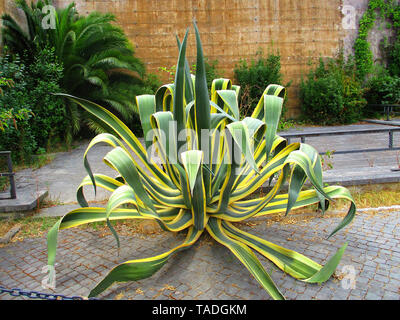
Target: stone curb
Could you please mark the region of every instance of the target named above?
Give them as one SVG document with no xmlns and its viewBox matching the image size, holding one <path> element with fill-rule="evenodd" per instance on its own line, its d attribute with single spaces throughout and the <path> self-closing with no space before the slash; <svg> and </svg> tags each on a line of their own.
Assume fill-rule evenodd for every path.
<svg viewBox="0 0 400 320">
<path fill-rule="evenodd" d="M 5 244 L 9 243 L 14 236 L 18 233 L 21 228 L 21 225 L 16 225 L 8 231 L 5 235 L 6 236 L 0 237 L 0 244 Z"/>
<path fill-rule="evenodd" d="M 40 190 L 36 191 L 20 189 L 17 189 L 17 199 L 4 199 L 0 201 L 0 213 L 14 212 L 19 211 L 27 211 L 32 210 L 36 208 L 38 203 L 40 203 L 48 194 L 48 190 Z"/>
</svg>

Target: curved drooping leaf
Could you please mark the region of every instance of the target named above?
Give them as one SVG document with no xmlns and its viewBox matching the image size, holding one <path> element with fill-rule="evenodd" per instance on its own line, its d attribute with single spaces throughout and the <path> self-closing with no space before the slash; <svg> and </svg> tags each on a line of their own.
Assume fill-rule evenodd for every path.
<svg viewBox="0 0 400 320">
<path fill-rule="evenodd" d="M 347 247 L 347 243 L 343 245 L 327 263 L 323 266 L 322 266 L 303 255 L 296 252 L 274 244 L 270 242 L 240 230 L 228 222 L 223 222 L 222 225 L 225 232 L 231 237 L 248 245 L 270 260 L 283 271 L 300 280 L 311 283 L 321 283 L 327 281 L 335 271 L 344 251 Z"/>
<path fill-rule="evenodd" d="M 67 97 L 76 103 L 87 111 L 100 119 L 109 129 L 111 131 L 117 135 L 125 142 L 138 158 L 139 162 L 137 165 L 138 170 L 143 170 L 141 165 L 147 168 L 152 175 L 163 183 L 168 186 L 174 186 L 167 175 L 152 161 L 148 162 L 147 159 L 147 155 L 146 151 L 138 139 L 126 125 L 113 114 L 104 108 L 90 101 L 69 95 L 59 93 L 58 95 Z"/>
<path fill-rule="evenodd" d="M 240 115 L 239 113 L 238 98 L 235 90 L 218 90 L 217 92 L 218 96 L 222 99 L 224 103 L 227 107 L 231 114 L 235 119 L 239 120 Z"/>
<path fill-rule="evenodd" d="M 94 173 L 93 178 L 95 182 L 95 185 L 103 188 L 107 190 L 112 192 L 119 187 L 123 185 L 123 183 L 117 180 L 101 174 L 95 174 Z M 93 183 L 92 179 L 88 174 L 82 181 L 77 190 L 77 200 L 81 207 L 87 207 L 89 206 L 84 196 L 83 189 L 84 186 L 89 185 L 93 185 Z"/>
<path fill-rule="evenodd" d="M 142 95 L 136 97 L 136 102 L 139 113 L 140 120 L 141 122 L 141 126 L 143 130 L 143 134 L 145 139 L 146 149 L 148 150 L 151 144 L 151 142 L 148 138 L 149 131 L 152 129 L 150 122 L 150 118 L 152 114 L 156 112 L 155 98 L 154 95 Z"/>
<path fill-rule="evenodd" d="M 259 261 L 254 253 L 243 243 L 228 237 L 221 225 L 221 220 L 214 218 L 210 218 L 209 222 L 206 228 L 210 235 L 217 241 L 231 250 L 234 255 L 240 260 L 254 277 L 267 292 L 275 299 L 279 300 L 283 300 L 285 298 L 276 286 L 269 275 Z"/>
<path fill-rule="evenodd" d="M 150 277 L 162 267 L 174 253 L 189 247 L 198 239 L 202 232 L 203 231 L 194 230 L 194 228 L 190 228 L 184 242 L 180 245 L 165 253 L 149 258 L 135 260 L 131 260 L 119 265 L 111 270 L 107 276 L 90 292 L 89 297 L 93 297 L 96 296 L 105 290 L 115 282 L 135 281 Z"/>
<path fill-rule="evenodd" d="M 101 221 L 106 221 L 106 209 L 96 207 L 94 208 L 88 207 L 73 210 L 65 215 L 52 227 L 48 233 L 47 237 L 48 241 L 48 265 L 54 265 L 56 252 L 58 233 L 59 229 L 65 229 L 70 228 L 84 224 Z M 119 209 L 114 211 L 113 217 L 110 217 L 111 220 L 126 219 L 149 219 L 142 216 L 135 210 L 129 209 Z"/>
<path fill-rule="evenodd" d="M 132 161 L 132 159 L 125 150 L 117 146 L 104 157 L 104 161 L 112 167 L 119 172 L 126 182 L 134 191 L 137 196 L 138 202 L 142 203 L 145 207 L 149 208 L 155 212 L 154 204 L 150 198 L 144 187 L 136 167 Z"/>
</svg>

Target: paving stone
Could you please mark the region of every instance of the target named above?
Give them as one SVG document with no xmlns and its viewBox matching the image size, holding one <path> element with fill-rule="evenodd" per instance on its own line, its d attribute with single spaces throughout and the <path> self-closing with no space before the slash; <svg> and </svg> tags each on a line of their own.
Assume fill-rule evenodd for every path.
<svg viewBox="0 0 400 320">
<path fill-rule="evenodd" d="M 400 295 L 399 293 L 389 292 L 391 291 L 386 291 L 383 296 L 382 299 L 385 300 L 400 300 Z"/>
<path fill-rule="evenodd" d="M 374 293 L 375 292 L 367 292 L 367 293 L 365 297 L 366 300 L 381 300 L 383 297 L 379 295 Z"/>
<path fill-rule="evenodd" d="M 391 274 L 391 278 L 394 279 L 400 280 L 400 274 L 394 273 L 395 274 Z"/>
<path fill-rule="evenodd" d="M 394 291 L 394 293 L 398 293 L 400 296 L 400 282 L 396 283 L 393 283 L 391 280 L 390 282 L 384 285 L 384 289 L 386 293 L 387 292 L 389 291 L 393 293 Z"/>
<path fill-rule="evenodd" d="M 261 224 L 247 230 L 254 234 L 311 257 L 320 262 L 326 262 L 346 240 L 349 244 L 338 270 L 343 266 L 350 265 L 355 269 L 356 290 L 344 290 L 339 280 L 330 280 L 320 286 L 297 281 L 279 270 L 265 259 L 260 259 L 275 282 L 287 299 L 338 299 L 399 299 L 400 275 L 400 258 L 391 249 L 369 246 L 369 236 L 359 231 L 361 226 L 366 230 L 373 230 L 380 227 L 377 221 L 396 225 L 400 223 L 400 212 L 391 212 L 389 217 L 385 214 L 377 214 L 371 217 L 358 213 L 356 230 L 353 223 L 348 229 L 355 232 L 342 232 L 343 237 L 338 240 L 333 237 L 328 241 L 321 239 L 329 233 L 329 227 L 340 220 L 333 218 L 317 218 L 304 225 Z M 127 299 L 271 299 L 240 262 L 225 247 L 215 244 L 200 245 L 176 255 L 157 273 L 150 278 L 133 283 L 121 283 L 115 284 L 99 297 L 106 299 L 114 299 L 121 291 Z M 154 238 L 150 237 L 145 241 L 134 236 L 120 238 L 127 250 L 121 250 L 119 257 L 115 255 L 114 240 L 112 236 L 99 237 L 95 232 L 73 229 L 60 232 L 56 267 L 57 283 L 56 292 L 62 294 L 85 295 L 117 264 L 132 258 L 132 251 L 138 257 L 145 257 L 168 250 L 178 239 L 166 233 Z M 16 286 L 24 288 L 41 290 L 41 282 L 45 274 L 40 272 L 47 263 L 47 249 L 45 237 L 25 240 L 21 243 L 11 243 L 0 249 L 0 285 L 9 287 Z M 400 240 L 396 233 L 396 229 L 392 229 L 392 233 L 381 233 L 381 237 L 392 242 L 392 248 L 400 246 Z M 38 260 L 30 264 L 21 264 L 21 256 L 27 261 Z M 366 248 L 357 247 L 365 237 Z M 286 238 L 300 236 L 296 241 L 288 241 Z M 103 248 L 111 245 L 112 254 Z M 302 234 L 307 235 L 306 240 L 299 238 Z M 11 298 L 3 294 L 0 299 Z M 321 234 L 321 238 L 315 238 L 315 234 Z M 174 290 L 165 289 L 167 285 Z M 71 256 L 78 257 L 71 260 Z"/>
<path fill-rule="evenodd" d="M 381 283 L 387 283 L 389 282 L 389 278 L 386 276 L 380 275 L 382 274 L 375 274 L 374 279 L 375 280 L 380 282 Z"/>
</svg>

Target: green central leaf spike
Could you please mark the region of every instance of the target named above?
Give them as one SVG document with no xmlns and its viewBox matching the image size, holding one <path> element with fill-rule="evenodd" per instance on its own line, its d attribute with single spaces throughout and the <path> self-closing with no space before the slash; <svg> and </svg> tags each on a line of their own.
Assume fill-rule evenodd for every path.
<svg viewBox="0 0 400 320">
<path fill-rule="evenodd" d="M 187 29 L 185 36 L 180 47 L 179 57 L 176 69 L 174 87 L 173 110 L 173 117 L 177 124 L 177 131 L 178 133 L 185 128 L 186 117 L 185 114 L 185 76 L 186 78 L 185 69 L 185 65 L 186 57 L 185 59 L 186 50 L 186 46 L 189 29 Z M 181 146 L 183 142 L 178 141 L 178 151 Z"/>
<path fill-rule="evenodd" d="M 185 59 L 185 95 L 186 103 L 188 103 L 194 100 L 193 91 L 193 86 L 192 79 L 191 77 L 189 64 L 186 58 Z M 177 35 L 176 38 L 179 50 L 181 49 L 181 44 L 179 39 Z"/>
<path fill-rule="evenodd" d="M 126 125 L 107 109 L 95 103 L 73 96 L 61 94 L 77 104 L 104 123 L 104 128 L 109 132 L 98 135 L 90 142 L 84 155 L 84 165 L 88 174 L 77 188 L 77 200 L 82 207 L 68 213 L 58 221 L 48 233 L 48 265 L 54 265 L 59 230 L 66 229 L 94 222 L 106 222 L 119 244 L 119 239 L 111 221 L 132 219 L 146 219 L 155 221 L 166 232 L 187 232 L 185 242 L 171 250 L 151 258 L 130 260 L 117 266 L 91 291 L 90 296 L 97 296 L 116 282 L 135 281 L 149 277 L 159 270 L 175 252 L 191 247 L 205 230 L 218 242 L 230 250 L 273 299 L 285 299 L 253 251 L 269 260 L 279 269 L 297 279 L 309 283 L 321 283 L 329 279 L 337 267 L 347 245 L 343 245 L 323 266 L 301 254 L 240 230 L 233 224 L 251 218 L 285 213 L 289 214 L 291 210 L 319 203 L 322 211 L 326 210 L 331 200 L 344 199 L 350 202 L 347 214 L 331 232 L 329 238 L 352 222 L 356 213 L 356 207 L 349 191 L 341 186 L 323 186 L 321 158 L 317 151 L 309 145 L 297 142 L 289 144 L 287 140 L 277 135 L 277 129 L 287 89 L 274 83 L 265 89 L 252 115 L 240 121 L 239 94 L 240 87 L 233 85 L 230 79 L 215 79 L 212 83 L 210 96 L 208 91 L 203 52 L 198 29 L 194 23 L 197 48 L 196 75 L 191 75 L 185 54 L 188 36 L 187 31 L 181 44 L 177 37 L 179 53 L 174 84 L 167 84 L 159 88 L 155 95 L 143 95 L 136 98 L 141 125 L 145 136 L 153 134 L 152 139 L 146 139 L 145 147 Z M 116 178 L 91 171 L 87 156 L 89 150 L 98 143 L 106 143 L 111 149 L 104 158 L 104 162 L 114 170 Z M 90 208 L 83 192 L 86 186 L 99 187 L 112 193 L 105 208 Z M 266 194 L 258 196 L 258 189 L 268 183 L 270 188 Z M 313 187 L 302 191 L 307 178 Z M 189 132 L 188 136 L 179 135 L 182 128 Z M 283 191 L 288 181 L 288 193 Z"/>
<path fill-rule="evenodd" d="M 184 152 L 181 154 L 182 162 L 188 177 L 189 185 L 191 194 L 193 197 L 193 191 L 198 173 L 199 170 L 201 166 L 203 156 L 203 152 L 198 150 L 189 150 L 191 151 Z"/>
<path fill-rule="evenodd" d="M 202 46 L 198 29 L 196 23 L 194 23 L 195 35 L 196 35 L 197 55 L 195 85 L 195 102 L 194 106 L 195 120 L 195 129 L 197 136 L 198 149 L 204 151 L 204 161 L 207 165 L 211 163 L 211 153 L 209 149 L 211 141 L 208 133 L 211 126 L 211 113 L 210 102 L 207 84 L 205 66 Z M 208 203 L 211 196 L 211 182 L 212 176 L 208 171 L 204 170 L 203 174 L 204 178 L 204 183 L 206 195 L 206 202 Z M 204 135 L 203 129 L 206 133 Z"/>
<path fill-rule="evenodd" d="M 194 24 L 196 37 L 197 51 L 197 62 L 196 66 L 195 87 L 195 112 L 196 124 L 195 128 L 198 136 L 199 148 L 202 146 L 201 141 L 201 130 L 203 129 L 210 130 L 210 120 L 211 116 L 210 107 L 210 102 L 207 84 L 205 67 L 202 46 L 198 29 L 195 23 Z"/>
</svg>

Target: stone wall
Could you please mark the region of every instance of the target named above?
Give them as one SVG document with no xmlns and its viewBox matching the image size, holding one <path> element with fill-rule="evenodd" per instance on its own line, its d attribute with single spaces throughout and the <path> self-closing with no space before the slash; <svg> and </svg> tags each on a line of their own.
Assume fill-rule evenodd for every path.
<svg viewBox="0 0 400 320">
<path fill-rule="evenodd" d="M 342 46 L 350 50 L 356 30 L 343 28 L 342 4 L 353 5 L 359 14 L 364 10 L 368 0 L 241 0 L 102 0 L 75 0 L 80 13 L 85 14 L 94 10 L 102 12 L 112 12 L 117 16 L 118 22 L 125 30 L 129 38 L 136 47 L 136 54 L 146 62 L 148 72 L 158 73 L 166 79 L 166 74 L 160 73 L 159 67 L 170 67 L 174 65 L 178 54 L 175 37 L 175 32 L 182 38 L 186 28 L 191 25 L 192 19 L 196 20 L 201 33 L 205 55 L 211 60 L 218 59 L 218 68 L 223 70 L 226 77 L 233 78 L 233 68 L 240 59 L 251 60 L 261 48 L 266 54 L 271 50 L 279 50 L 281 55 L 282 71 L 284 75 L 284 82 L 293 81 L 289 91 L 289 116 L 297 116 L 299 112 L 298 87 L 301 77 L 307 70 L 309 61 L 315 61 L 320 57 L 330 57 L 335 55 Z M 195 63 L 195 41 L 192 28 L 189 39 L 188 58 L 190 63 Z M 15 13 L 11 0 L 0 0 L 0 10 Z M 69 0 L 54 0 L 57 6 L 65 7 Z"/>
</svg>

